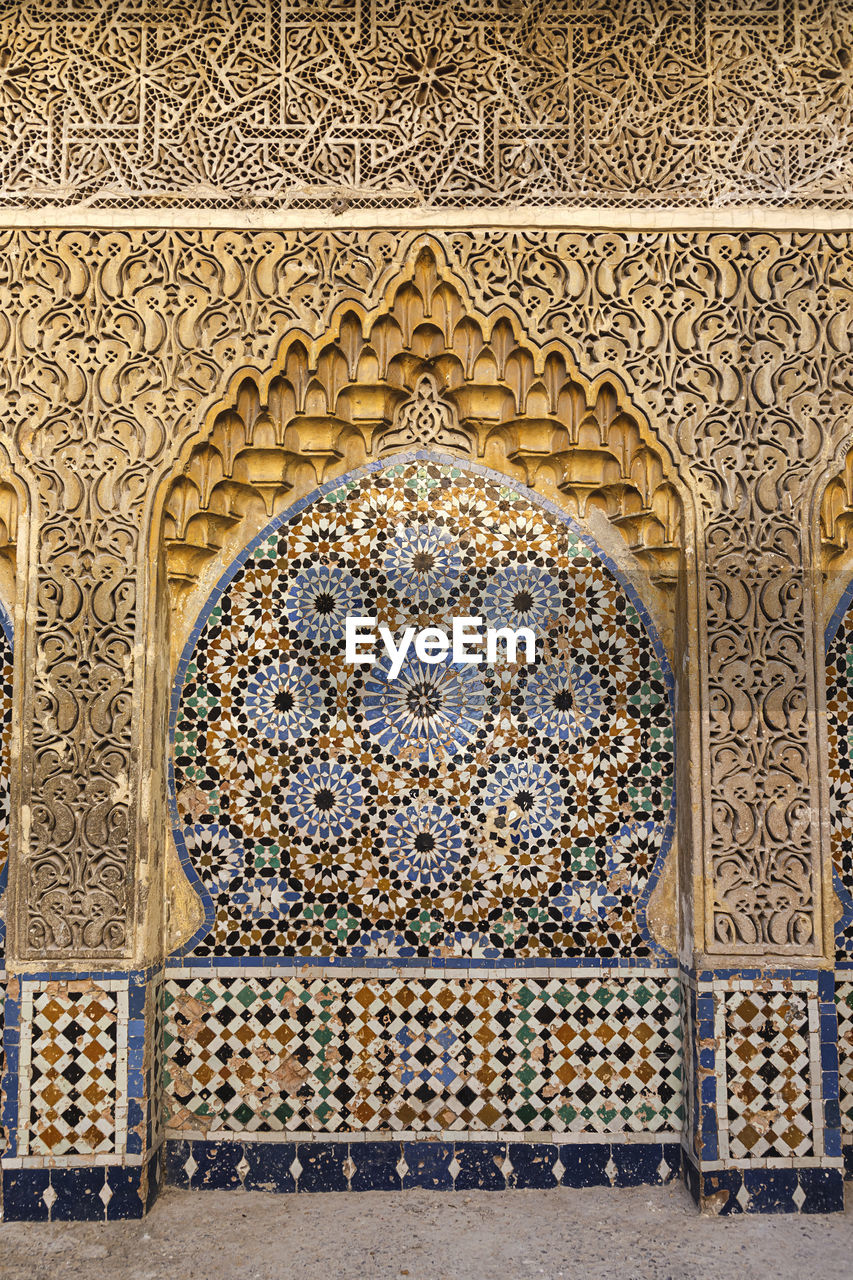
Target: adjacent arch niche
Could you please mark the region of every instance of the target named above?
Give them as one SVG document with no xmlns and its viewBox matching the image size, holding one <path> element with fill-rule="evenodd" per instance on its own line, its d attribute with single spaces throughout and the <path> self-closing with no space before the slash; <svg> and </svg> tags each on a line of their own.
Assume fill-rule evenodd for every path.
<svg viewBox="0 0 853 1280">
<path fill-rule="evenodd" d="M 25 490 L 21 482 L 4 479 L 0 481 L 0 966 L 5 955 L 6 909 L 11 809 L 10 804 L 11 744 L 13 713 L 13 618 L 16 595 L 16 558 L 20 515 L 25 509 Z M 1 459 L 11 474 L 8 457 Z"/>
<path fill-rule="evenodd" d="M 10 610 L 14 608 L 18 530 L 21 507 L 21 499 L 15 487 L 7 481 L 0 480 L 0 599 L 8 603 Z"/>
<path fill-rule="evenodd" d="M 816 485 L 817 525 L 817 539 L 814 545 L 817 562 L 818 580 L 822 576 L 823 623 L 828 625 L 853 574 L 853 450 L 849 450 L 840 463 L 836 463 L 822 490 L 820 482 Z"/>
<path fill-rule="evenodd" d="M 851 532 L 853 528 L 853 449 L 847 455 L 838 471 L 828 482 L 822 496 L 819 517 L 819 531 L 822 566 L 825 572 L 838 568 L 851 547 Z"/>
<path fill-rule="evenodd" d="M 274 372 L 242 374 L 227 402 L 211 415 L 202 438 L 189 446 L 182 471 L 167 490 L 163 530 L 166 567 L 176 621 L 174 640 L 179 644 L 219 570 L 273 516 L 324 481 L 400 450 L 420 447 L 477 460 L 547 496 L 581 520 L 598 511 L 619 531 L 637 566 L 663 589 L 674 583 L 683 542 L 683 515 L 672 461 L 639 415 L 631 411 L 615 379 L 582 380 L 560 342 L 536 346 L 507 308 L 488 317 L 478 316 L 434 245 L 422 242 L 407 270 L 386 289 L 384 305 L 371 309 L 353 303 L 338 310 L 326 335 L 317 340 L 295 331 L 284 342 Z"/>
</svg>

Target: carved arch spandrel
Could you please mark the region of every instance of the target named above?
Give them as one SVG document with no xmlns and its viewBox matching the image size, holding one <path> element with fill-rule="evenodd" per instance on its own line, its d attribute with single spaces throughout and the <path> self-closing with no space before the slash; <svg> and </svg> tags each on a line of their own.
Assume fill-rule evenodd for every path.
<svg viewBox="0 0 853 1280">
<path fill-rule="evenodd" d="M 315 338 L 296 328 L 284 339 L 272 370 L 242 370 L 232 381 L 229 396 L 209 414 L 202 432 L 183 447 L 180 471 L 170 482 L 163 501 L 163 540 L 171 597 L 180 618 L 174 641 L 178 644 L 218 569 L 276 513 L 327 480 L 403 448 L 428 447 L 480 461 L 547 496 L 583 520 L 598 511 L 620 534 L 638 569 L 665 591 L 675 584 L 685 541 L 685 490 L 670 452 L 631 405 L 616 376 L 602 374 L 592 381 L 582 378 L 565 344 L 554 339 L 537 346 L 505 305 L 484 318 L 476 312 L 461 282 L 449 271 L 437 246 L 422 239 L 413 248 L 407 269 L 386 282 L 376 307 L 349 302 L 338 307 L 325 334 Z"/>
</svg>

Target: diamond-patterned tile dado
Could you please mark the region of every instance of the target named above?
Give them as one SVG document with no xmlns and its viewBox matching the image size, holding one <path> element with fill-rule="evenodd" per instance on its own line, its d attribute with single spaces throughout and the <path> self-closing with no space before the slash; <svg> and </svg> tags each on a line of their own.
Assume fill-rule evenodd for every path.
<svg viewBox="0 0 853 1280">
<path fill-rule="evenodd" d="M 149 1030 L 146 1042 L 146 1101 L 150 1109 L 151 1125 L 149 1148 L 154 1150 L 159 1144 L 164 1123 L 163 1078 L 161 1055 L 164 1029 L 164 981 L 161 973 L 149 985 L 146 995 L 146 1024 Z"/>
<path fill-rule="evenodd" d="M 814 1148 L 813 1122 L 811 1102 L 812 1082 L 807 994 L 794 991 L 763 992 L 754 990 L 724 993 L 724 1005 L 729 1155 L 731 1159 L 812 1155 Z"/>
<path fill-rule="evenodd" d="M 677 983 L 669 976 L 604 983 L 600 978 L 561 980 L 258 978 L 169 979 L 166 997 L 167 1094 L 171 1128 L 199 1131 L 414 1131 L 516 1130 L 609 1132 L 677 1129 L 680 1115 L 680 1034 Z"/>
<path fill-rule="evenodd" d="M 694 990 L 686 982 L 680 991 L 681 1023 L 681 1039 L 683 1048 L 682 1069 L 683 1130 L 689 1146 L 693 1143 L 696 1119 L 694 1091 L 697 1083 L 694 1077 L 693 1047 L 694 1043 Z"/>
<path fill-rule="evenodd" d="M 36 990 L 32 995 L 28 1073 L 22 1056 L 22 1087 L 27 1090 L 29 1125 L 23 1136 L 21 1154 L 46 1155 L 96 1154 L 117 1151 L 126 1128 L 117 1111 L 127 1087 L 118 1081 L 120 1064 L 126 1078 L 126 1042 L 124 1062 L 120 1063 L 120 1006 L 126 1003 L 126 993 L 84 985 L 78 988 Z"/>
</svg>

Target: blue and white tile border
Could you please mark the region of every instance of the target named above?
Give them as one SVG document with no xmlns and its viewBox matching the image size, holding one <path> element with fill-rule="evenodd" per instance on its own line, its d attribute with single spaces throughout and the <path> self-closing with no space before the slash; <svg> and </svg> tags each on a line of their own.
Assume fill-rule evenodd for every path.
<svg viewBox="0 0 853 1280">
<path fill-rule="evenodd" d="M 418 979 L 441 978 L 526 978 L 540 980 L 582 978 L 659 978 L 676 972 L 679 964 L 673 959 L 652 963 L 649 958 L 609 958 L 527 959 L 494 961 L 462 958 L 450 959 L 443 964 L 417 959 L 345 957 L 190 957 L 172 958 L 165 965 L 165 977 L 202 979 L 215 977 L 276 978 L 291 975 L 309 978 L 388 978 L 405 976 Z"/>
<path fill-rule="evenodd" d="M 413 1140 L 396 1136 L 383 1141 L 367 1135 L 364 1140 L 266 1142 L 169 1140 L 166 1150 L 166 1183 L 193 1189 L 238 1189 L 296 1193 L 339 1191 L 428 1189 L 441 1190 L 503 1190 L 529 1188 L 660 1185 L 676 1180 L 680 1170 L 679 1142 L 656 1135 L 653 1140 L 628 1143 L 616 1141 L 584 1142 L 533 1138 L 527 1142 L 518 1135 L 508 1138 L 474 1135 L 469 1140 L 419 1137 Z"/>
</svg>

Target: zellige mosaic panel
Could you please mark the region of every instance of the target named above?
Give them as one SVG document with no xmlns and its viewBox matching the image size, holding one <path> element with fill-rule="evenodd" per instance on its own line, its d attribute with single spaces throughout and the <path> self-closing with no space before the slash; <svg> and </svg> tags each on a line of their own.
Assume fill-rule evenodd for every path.
<svg viewBox="0 0 853 1280">
<path fill-rule="evenodd" d="M 171 978 L 166 983 L 166 1085 L 170 1128 L 206 1133 L 393 1132 L 533 1131 L 574 1132 L 670 1131 L 680 1127 L 681 1101 L 678 982 L 670 975 L 637 978 L 550 980 L 300 978 Z"/>
<path fill-rule="evenodd" d="M 839 1084 L 842 1134 L 847 1135 L 853 1134 L 853 980 L 845 975 L 839 975 L 836 984 L 836 997 L 838 1020 Z"/>
<path fill-rule="evenodd" d="M 814 1093 L 812 1055 L 814 1051 L 809 1024 L 809 997 L 802 991 L 735 991 L 722 994 L 723 1007 L 727 1093 L 728 1158 L 805 1157 L 814 1154 L 812 1097 Z"/>
<path fill-rule="evenodd" d="M 291 517 L 276 520 L 227 573 L 204 611 L 179 669 L 174 720 L 175 840 L 208 903 L 210 926 L 194 947 L 197 955 L 487 957 L 651 955 L 655 950 L 644 923 L 645 900 L 671 833 L 673 790 L 671 679 L 662 647 L 639 599 L 578 528 L 522 491 L 467 468 L 413 460 L 350 478 Z M 542 642 L 536 665 L 424 663 L 411 655 L 395 679 L 387 657 L 374 666 L 348 667 L 343 659 L 345 617 L 374 616 L 398 635 L 406 625 L 447 625 L 451 616 L 477 616 L 494 626 L 531 627 Z"/>
<path fill-rule="evenodd" d="M 126 1141 L 128 1048 L 127 987 L 119 980 L 97 985 L 83 978 L 79 985 L 58 983 L 42 988 L 24 983 L 22 998 L 22 1035 L 20 1065 L 20 1113 L 25 1122 L 18 1151 L 20 1155 L 47 1156 L 90 1155 L 121 1152 Z"/>
</svg>

